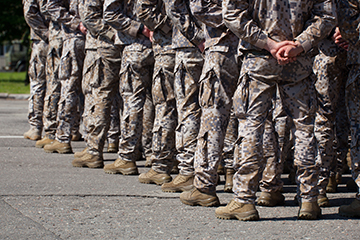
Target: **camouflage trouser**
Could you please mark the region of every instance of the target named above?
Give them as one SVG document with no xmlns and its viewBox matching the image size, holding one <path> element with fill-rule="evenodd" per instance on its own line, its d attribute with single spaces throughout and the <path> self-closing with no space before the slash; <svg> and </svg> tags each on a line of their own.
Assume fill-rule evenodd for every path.
<svg viewBox="0 0 360 240">
<path fill-rule="evenodd" d="M 86 54 L 85 62 L 84 64 L 87 69 L 84 68 L 84 80 L 89 81 L 89 94 L 85 94 L 85 106 L 84 115 L 86 111 L 86 119 L 84 122 L 86 125 L 87 135 L 86 139 L 89 153 L 95 155 L 102 155 L 105 141 L 110 124 L 110 115 L 112 102 L 119 90 L 119 74 L 121 55 L 123 47 L 117 46 L 106 48 L 98 48 L 96 54 L 93 59 L 88 59 Z"/>
<path fill-rule="evenodd" d="M 316 77 L 315 88 L 317 93 L 318 105 L 315 120 L 315 136 L 317 140 L 317 162 L 320 166 L 320 172 L 318 185 L 320 194 L 326 193 L 326 187 L 329 181 L 330 170 L 334 171 L 336 164 L 335 140 L 334 125 L 336 117 L 336 106 L 338 98 L 339 82 L 344 74 L 344 73 L 338 64 L 338 60 L 343 61 L 343 59 L 339 59 L 336 54 L 331 55 L 320 52 L 315 58 L 313 69 Z"/>
<path fill-rule="evenodd" d="M 218 166 L 221 160 L 225 136 L 230 116 L 230 112 L 232 105 L 232 99 L 238 79 L 239 72 L 235 49 L 231 49 L 227 52 L 211 51 L 206 51 L 204 66 L 200 80 L 200 104 L 202 113 L 194 164 L 195 172 L 194 186 L 199 189 L 205 192 L 211 192 L 215 191 L 217 180 L 217 172 Z"/>
<path fill-rule="evenodd" d="M 176 160 L 180 163 L 178 165 L 180 174 L 185 175 L 193 175 L 194 171 L 194 157 L 196 146 L 197 138 L 199 130 L 201 111 L 199 104 L 199 81 L 204 60 L 199 50 L 195 48 L 185 48 L 177 49 L 175 58 L 174 81 L 174 88 L 176 103 L 178 118 L 178 124 L 175 131 L 176 147 L 177 151 Z"/>
<path fill-rule="evenodd" d="M 347 113 L 346 103 L 345 96 L 345 90 L 347 78 L 348 78 L 349 70 L 346 66 L 346 61 L 343 60 L 347 57 L 347 51 L 340 51 L 336 59 L 336 63 L 337 67 L 341 69 L 340 71 L 340 75 L 338 75 L 338 86 L 337 90 L 338 94 L 338 98 L 336 106 L 335 136 L 336 140 L 336 166 L 335 170 L 331 169 L 330 176 L 334 175 L 337 173 L 342 173 L 344 168 L 347 164 L 347 154 L 349 150 L 349 138 L 350 130 L 349 121 Z"/>
<path fill-rule="evenodd" d="M 28 112 L 28 119 L 29 123 L 32 128 L 36 128 L 42 131 L 43 125 L 43 119 L 42 121 L 43 114 L 44 100 L 46 89 L 46 60 L 48 48 L 48 44 L 43 41 L 33 41 L 32 45 L 32 49 L 31 56 L 29 63 L 29 70 L 28 70 L 30 82 L 30 94 Z"/>
<path fill-rule="evenodd" d="M 120 77 L 120 93 L 123 100 L 123 110 L 120 123 L 121 125 L 121 134 L 118 154 L 120 159 L 127 161 L 136 161 L 139 157 L 139 149 L 141 142 L 141 137 L 143 130 L 143 113 L 146 96 L 146 89 L 151 88 L 151 79 L 153 68 L 154 59 L 153 56 L 153 52 L 151 48 L 137 43 L 124 47 L 121 64 Z"/>
<path fill-rule="evenodd" d="M 87 49 L 85 52 L 85 57 L 83 67 L 83 76 L 81 85 L 82 89 L 82 92 L 84 96 L 84 103 L 82 116 L 83 132 L 83 136 L 85 141 L 87 141 L 88 129 L 89 123 L 89 119 L 91 114 L 90 109 L 93 105 L 94 100 L 92 94 L 92 90 L 90 84 L 92 80 L 94 72 L 93 71 L 99 66 L 96 66 L 96 60 L 98 59 L 98 55 L 96 50 L 92 49 Z"/>
<path fill-rule="evenodd" d="M 303 201 L 316 201 L 318 193 L 317 185 L 319 169 L 315 162 L 314 112 L 315 113 L 314 95 L 315 95 L 310 77 L 311 71 L 311 59 L 307 57 L 298 57 L 297 61 L 283 66 L 278 65 L 277 61 L 269 55 L 260 53 L 256 54 L 249 53 L 245 57 L 242 66 L 240 79 L 241 83 L 234 95 L 234 110 L 236 115 L 240 109 L 240 116 L 245 106 L 245 120 L 243 136 L 241 144 L 241 155 L 237 161 L 239 164 L 239 168 L 234 177 L 234 185 L 233 189 L 236 201 L 254 204 L 260 176 L 265 166 L 265 159 L 263 156 L 263 140 L 265 123 L 272 105 L 272 100 L 276 93 L 276 83 L 279 83 L 279 94 L 283 102 L 285 110 L 290 114 L 294 122 L 295 128 L 295 163 L 298 169 L 298 178 L 300 185 L 301 197 Z"/>
<path fill-rule="evenodd" d="M 350 130 L 349 121 L 347 113 L 345 97 L 345 92 L 346 78 L 344 78 L 340 85 L 338 90 L 339 94 L 339 98 L 337 103 L 336 116 L 335 128 L 336 142 L 336 155 L 337 159 L 335 171 L 330 171 L 330 177 L 338 173 L 343 173 L 344 168 L 347 164 L 347 154 L 349 150 L 349 138 Z"/>
<path fill-rule="evenodd" d="M 141 150 L 145 159 L 150 159 L 150 158 L 152 154 L 152 132 L 154 123 L 155 111 L 155 107 L 152 98 L 151 89 L 146 89 L 146 99 L 144 104 L 143 121 L 143 128 L 141 146 Z"/>
<path fill-rule="evenodd" d="M 360 91 L 359 93 L 360 85 L 360 65 L 352 65 L 350 69 L 349 76 L 346 86 L 346 103 L 348 112 L 348 116 L 350 121 L 351 143 L 350 142 L 351 165 L 352 177 L 358 186 L 359 190 L 356 196 L 357 199 L 360 200 L 360 104 L 359 106 L 360 98 Z"/>
<path fill-rule="evenodd" d="M 289 143 L 290 127 L 290 119 L 287 115 L 285 111 L 282 103 L 282 99 L 280 98 L 278 84 L 276 90 L 276 97 L 273 102 L 273 108 L 272 115 L 269 116 L 265 123 L 265 128 L 264 132 L 263 145 L 264 156 L 266 163 L 260 182 L 260 190 L 263 192 L 273 192 L 282 190 L 283 183 L 281 179 L 281 174 L 283 171 L 283 165 L 289 149 L 293 144 Z"/>
<path fill-rule="evenodd" d="M 281 179 L 282 168 L 282 164 L 279 151 L 277 135 L 276 134 L 274 123 L 270 114 L 270 117 L 266 120 L 264 128 L 263 145 L 263 154 L 266 164 L 262 176 L 260 183 L 260 190 L 263 192 L 273 192 L 282 190 L 283 183 Z"/>
<path fill-rule="evenodd" d="M 50 41 L 47 58 L 46 69 L 46 79 L 47 79 L 45 100 L 43 114 L 44 127 L 45 135 L 54 140 L 57 127 L 57 117 L 58 103 L 60 99 L 61 85 L 59 78 L 59 72 L 63 43 L 62 39 L 57 39 Z"/>
<path fill-rule="evenodd" d="M 110 124 L 109 129 L 107 133 L 107 140 L 109 144 L 112 143 L 117 144 L 119 143 L 120 133 L 120 116 L 119 111 L 120 113 L 120 107 L 122 104 L 122 103 L 119 91 L 118 90 L 115 94 L 113 99 L 112 100 L 111 108 L 110 113 Z"/>
<path fill-rule="evenodd" d="M 84 49 L 85 45 L 84 38 L 72 38 L 63 41 L 63 50 L 60 64 L 59 79 L 61 83 L 61 94 L 58 106 L 58 115 L 57 113 L 58 122 L 56 138 L 59 142 L 68 143 L 71 141 L 72 130 L 75 125 L 75 121 L 79 121 L 79 117 L 77 116 L 79 103 L 79 96 L 81 84 L 83 64 L 85 55 Z"/>
<path fill-rule="evenodd" d="M 233 168 L 234 166 L 234 155 L 235 143 L 238 138 L 238 134 L 239 122 L 234 113 L 232 108 L 230 115 L 229 122 L 228 124 L 225 135 L 224 141 L 224 145 L 222 154 L 222 158 L 224 162 L 224 167 L 227 168 Z"/>
<path fill-rule="evenodd" d="M 175 96 L 174 89 L 174 77 L 175 55 L 174 51 L 166 54 L 160 54 L 155 56 L 155 60 L 153 80 L 152 91 L 153 100 L 155 107 L 155 118 L 153 130 L 152 147 L 152 153 L 151 157 L 152 167 L 156 172 L 169 174 L 174 161 L 174 157 L 176 153 L 175 148 L 175 130 L 177 123 L 177 117 Z"/>
</svg>

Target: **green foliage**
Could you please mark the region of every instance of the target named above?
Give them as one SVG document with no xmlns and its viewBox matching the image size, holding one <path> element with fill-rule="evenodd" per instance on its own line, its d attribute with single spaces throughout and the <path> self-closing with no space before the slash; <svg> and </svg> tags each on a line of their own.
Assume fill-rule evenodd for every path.
<svg viewBox="0 0 360 240">
<path fill-rule="evenodd" d="M 29 94 L 30 90 L 29 85 L 25 85 L 24 81 L 26 76 L 26 72 L 19 72 L 21 73 L 15 72 L 0 72 L 0 93 L 19 94 Z"/>
<path fill-rule="evenodd" d="M 21 0 L 0 0 L 0 42 L 3 42 L 5 39 L 10 41 L 16 39 L 21 39 L 23 35 L 28 29 L 28 27 L 24 19 L 23 14 L 23 6 Z"/>
</svg>

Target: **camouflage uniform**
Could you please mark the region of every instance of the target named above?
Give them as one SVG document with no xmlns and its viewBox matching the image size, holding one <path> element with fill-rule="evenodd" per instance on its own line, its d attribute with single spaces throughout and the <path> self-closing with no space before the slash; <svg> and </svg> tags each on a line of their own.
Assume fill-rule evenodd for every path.
<svg viewBox="0 0 360 240">
<path fill-rule="evenodd" d="M 204 60 L 197 46 L 204 41 L 204 36 L 199 23 L 192 14 L 189 9 L 190 1 L 184 0 L 164 0 L 166 11 L 168 16 L 171 20 L 173 25 L 172 47 L 176 50 L 174 72 L 174 92 L 176 101 L 177 113 L 177 126 L 175 132 L 176 147 L 177 151 L 176 159 L 179 163 L 179 171 L 181 175 L 189 176 L 194 174 L 194 157 L 199 129 L 201 112 L 199 104 L 199 81 Z"/>
<path fill-rule="evenodd" d="M 272 192 L 281 191 L 283 186 L 283 182 L 281 179 L 281 174 L 283 171 L 283 165 L 288 152 L 289 147 L 293 144 L 289 144 L 290 126 L 291 126 L 290 119 L 286 114 L 281 99 L 279 95 L 279 89 L 277 84 L 276 91 L 276 95 L 272 102 L 273 102 L 273 107 L 265 123 L 263 146 L 264 156 L 266 163 L 260 182 L 260 190 L 263 192 Z"/>
<path fill-rule="evenodd" d="M 199 98 L 202 113 L 197 146 L 195 156 L 195 173 L 194 186 L 204 192 L 214 192 L 217 182 L 217 170 L 221 159 L 226 131 L 228 125 L 232 103 L 232 97 L 236 88 L 236 84 L 238 80 L 239 71 L 237 59 L 237 48 L 239 41 L 237 37 L 224 26 L 222 15 L 222 7 L 218 3 L 210 4 L 207 2 L 199 0 L 200 1 L 192 1 L 190 5 L 193 13 L 197 18 L 207 26 L 204 28 L 206 38 L 205 45 L 205 61 L 200 80 Z"/>
<path fill-rule="evenodd" d="M 152 83 L 152 96 L 155 109 L 155 116 L 152 139 L 152 153 L 150 159 L 152 163 L 152 169 L 159 173 L 170 173 L 175 154 L 175 130 L 177 122 L 177 117 L 174 87 L 174 78 L 175 52 L 172 47 L 172 27 L 170 19 L 166 15 L 163 1 L 153 0 L 140 0 L 139 3 L 138 15 L 141 21 L 152 31 L 154 31 L 153 38 L 153 46 L 155 62 Z"/>
<path fill-rule="evenodd" d="M 340 61 L 343 61 L 343 53 L 346 51 L 339 47 L 330 39 L 325 39 L 318 45 L 319 53 L 315 58 L 313 70 L 316 77 L 315 88 L 317 93 L 318 105 L 315 120 L 315 136 L 317 140 L 317 162 L 321 165 L 318 187 L 319 185 L 319 194 L 326 194 L 326 187 L 329 181 L 330 170 L 334 171 L 336 166 L 336 161 L 334 124 L 336 119 L 336 112 L 339 95 L 340 84 L 343 83 L 347 76 L 346 71 Z"/>
<path fill-rule="evenodd" d="M 350 122 L 351 141 L 350 145 L 351 163 L 352 177 L 358 186 L 359 190 L 356 196 L 356 200 L 360 200 L 360 130 L 359 132 L 360 126 L 360 108 L 359 104 L 360 100 L 359 90 L 360 86 L 360 64 L 359 33 L 360 17 L 359 19 L 360 11 L 360 1 L 356 0 L 340 0 L 339 15 L 339 28 L 343 38 L 349 41 L 349 48 L 347 54 L 347 59 L 346 63 L 350 70 L 348 79 L 347 79 L 345 91 L 347 109 Z"/>
<path fill-rule="evenodd" d="M 83 63 L 85 55 L 84 46 L 85 48 L 85 36 L 78 28 L 80 23 L 80 19 L 78 7 L 78 0 L 49 0 L 48 6 L 47 8 L 52 18 L 61 25 L 63 36 L 63 41 L 62 56 L 60 62 L 59 78 L 61 85 L 61 94 L 58 106 L 56 140 L 62 143 L 69 143 L 71 139 L 72 130 L 75 126 L 75 122 L 80 118 L 76 116 L 78 112 L 77 110 L 79 103 L 79 95 L 82 77 Z"/>
<path fill-rule="evenodd" d="M 58 104 L 60 99 L 61 85 L 59 78 L 59 74 L 60 64 L 62 54 L 63 42 L 63 34 L 61 30 L 61 26 L 57 19 L 54 15 L 50 15 L 51 19 L 49 25 L 49 45 L 47 57 L 46 70 L 46 76 L 47 80 L 45 100 L 44 107 L 43 116 L 45 136 L 51 139 L 55 139 L 55 135 L 57 127 L 57 118 Z"/>
<path fill-rule="evenodd" d="M 23 0 L 24 10 L 24 16 L 27 23 L 30 27 L 31 31 L 32 48 L 31 57 L 29 63 L 30 92 L 29 105 L 28 120 L 31 127 L 38 129 L 41 131 L 43 127 L 43 123 L 42 119 L 45 93 L 46 89 L 46 60 L 48 44 L 48 39 L 49 31 L 48 33 L 49 21 L 46 10 L 46 0 Z"/>
<path fill-rule="evenodd" d="M 120 107 L 122 106 L 122 102 L 121 97 L 119 92 L 116 92 L 114 99 L 112 101 L 110 115 L 110 124 L 109 129 L 107 134 L 107 138 L 108 144 L 109 144 L 113 143 L 118 145 L 119 144 L 120 132 Z"/>
<path fill-rule="evenodd" d="M 224 167 L 227 168 L 233 168 L 234 166 L 234 154 L 235 144 L 238 139 L 238 135 L 239 121 L 236 117 L 234 113 L 233 108 L 230 113 L 229 123 L 228 124 L 225 135 L 224 141 L 224 145 L 222 154 L 222 158 L 224 162 Z"/>
<path fill-rule="evenodd" d="M 104 0 L 84 0 L 81 2 L 82 8 L 80 12 L 81 19 L 88 31 L 86 39 L 86 55 L 84 63 L 83 76 L 83 89 L 85 97 L 85 104 L 83 118 L 84 123 L 87 134 L 86 140 L 88 151 L 91 155 L 98 155 L 102 157 L 103 149 L 110 123 L 110 116 L 112 102 L 116 97 L 119 88 L 119 75 L 122 47 L 114 45 L 113 37 L 116 33 L 103 19 L 103 12 Z"/>
<path fill-rule="evenodd" d="M 271 108 L 271 100 L 276 92 L 276 83 L 279 83 L 279 92 L 285 109 L 293 119 L 295 126 L 295 134 L 296 138 L 295 147 L 295 163 L 298 168 L 298 177 L 300 184 L 302 202 L 316 202 L 318 193 L 316 185 L 318 178 L 318 168 L 315 164 L 315 140 L 313 130 L 315 105 L 311 88 L 312 83 L 310 78 L 313 55 L 310 50 L 323 38 L 330 33 L 336 22 L 336 14 L 332 2 L 314 1 L 292 1 L 286 3 L 274 0 L 262 0 L 244 1 L 226 0 L 224 12 L 225 23 L 241 40 L 241 46 L 245 54 L 240 75 L 240 85 L 234 96 L 234 108 L 236 115 L 239 107 L 245 109 L 245 116 L 244 135 L 241 145 L 241 156 L 240 167 L 234 177 L 234 190 L 236 202 L 254 204 L 256 191 L 258 186 L 260 174 L 265 166 L 262 147 L 265 121 Z M 299 41 L 305 52 L 297 57 L 297 61 L 283 66 L 279 65 L 269 52 L 263 50 L 268 37 L 276 41 L 295 40 Z M 294 18 L 300 20 L 295 22 L 289 20 Z"/>
<path fill-rule="evenodd" d="M 123 110 L 120 123 L 121 125 L 121 135 L 118 154 L 120 160 L 131 161 L 138 159 L 138 152 L 141 142 L 141 137 L 143 129 L 143 110 L 146 97 L 146 89 L 151 88 L 151 79 L 154 59 L 150 40 L 141 33 L 141 29 L 142 25 L 139 21 L 135 14 L 136 8 L 136 4 L 132 1 L 121 2 L 116 0 L 106 0 L 104 6 L 104 20 L 118 32 L 115 38 L 115 46 L 123 46 L 120 73 L 120 92 L 123 102 Z"/>
<path fill-rule="evenodd" d="M 346 166 L 347 168 L 347 154 L 349 150 L 349 138 L 350 130 L 349 121 L 347 113 L 346 103 L 345 96 L 345 88 L 348 74 L 349 70 L 346 66 L 346 62 L 342 60 L 346 58 L 347 52 L 343 50 L 337 58 L 340 61 L 336 64 L 341 65 L 343 76 L 339 82 L 338 93 L 339 94 L 336 111 L 335 131 L 336 141 L 336 165 L 335 170 L 330 172 L 330 176 L 332 176 L 339 173 L 342 174 Z"/>
<path fill-rule="evenodd" d="M 150 159 L 152 154 L 152 136 L 153 136 L 152 132 L 154 123 L 155 113 L 155 107 L 153 103 L 151 91 L 150 87 L 149 89 L 146 89 L 146 97 L 144 105 L 143 116 L 143 128 L 141 146 L 141 151 L 144 159 Z"/>
</svg>

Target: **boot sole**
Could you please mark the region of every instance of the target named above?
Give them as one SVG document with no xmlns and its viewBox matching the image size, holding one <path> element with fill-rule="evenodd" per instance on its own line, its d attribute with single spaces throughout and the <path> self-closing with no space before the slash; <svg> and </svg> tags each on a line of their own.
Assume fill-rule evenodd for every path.
<svg viewBox="0 0 360 240">
<path fill-rule="evenodd" d="M 252 213 L 252 214 L 245 216 L 241 216 L 236 214 L 232 215 L 227 215 L 227 216 L 216 214 L 216 217 L 220 219 L 228 220 L 233 219 L 237 219 L 241 221 L 255 221 L 259 220 L 259 216 L 258 213 Z"/>
<path fill-rule="evenodd" d="M 25 139 L 30 139 L 28 140 L 36 141 L 41 140 L 41 136 L 37 137 L 32 137 L 24 136 Z"/>
<path fill-rule="evenodd" d="M 104 169 L 104 172 L 108 174 L 114 174 L 131 175 L 138 175 L 138 170 L 136 169 L 120 169 L 122 170 L 116 169 Z"/>
<path fill-rule="evenodd" d="M 213 207 L 217 207 L 221 204 L 220 203 L 218 199 L 210 202 L 198 202 L 200 201 L 195 202 L 191 201 L 187 201 L 183 199 L 180 198 L 181 202 L 184 204 L 192 206 L 196 206 Z"/>
<path fill-rule="evenodd" d="M 56 152 L 60 154 L 71 154 L 74 152 L 70 149 L 66 150 L 49 150 L 45 149 L 43 150 L 47 153 L 56 153 Z"/>
<path fill-rule="evenodd" d="M 171 179 L 169 180 L 161 180 L 161 181 L 146 179 L 139 179 L 140 184 L 141 183 L 148 184 L 153 184 L 153 183 L 157 185 L 161 185 L 165 183 L 167 183 L 171 181 Z"/>
<path fill-rule="evenodd" d="M 300 213 L 298 217 L 299 220 L 316 220 L 321 218 L 321 214 L 319 215 L 320 214 L 304 213 Z"/>
<path fill-rule="evenodd" d="M 47 145 L 49 145 L 53 143 L 54 142 L 52 142 L 42 145 L 35 145 L 36 148 L 43 148 Z"/>
<path fill-rule="evenodd" d="M 167 188 L 163 189 L 164 188 L 160 189 L 164 192 L 173 193 L 180 192 L 189 191 L 193 189 L 193 185 L 185 187 L 172 188 L 171 190 L 170 188 L 166 189 Z"/>
<path fill-rule="evenodd" d="M 104 166 L 104 164 L 102 163 L 93 163 L 79 164 L 75 163 L 75 165 L 73 162 L 72 166 L 73 164 L 73 167 L 78 167 L 83 168 L 81 167 L 96 168 L 103 168 Z"/>
<path fill-rule="evenodd" d="M 279 202 L 277 202 L 274 204 L 269 201 L 265 200 L 259 200 L 257 203 L 257 205 L 262 206 L 272 207 L 277 206 L 283 206 L 285 205 L 285 201 Z"/>
</svg>

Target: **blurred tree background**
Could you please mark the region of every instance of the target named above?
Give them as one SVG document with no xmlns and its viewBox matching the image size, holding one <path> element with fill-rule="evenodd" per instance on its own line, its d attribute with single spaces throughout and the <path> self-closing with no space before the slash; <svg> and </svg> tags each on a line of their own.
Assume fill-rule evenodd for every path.
<svg viewBox="0 0 360 240">
<path fill-rule="evenodd" d="M 16 39 L 21 39 L 24 33 L 28 31 L 28 27 L 24 19 L 23 14 L 23 9 L 22 0 L 0 0 L 0 42 L 6 41 L 6 40 L 10 41 Z"/>
</svg>

